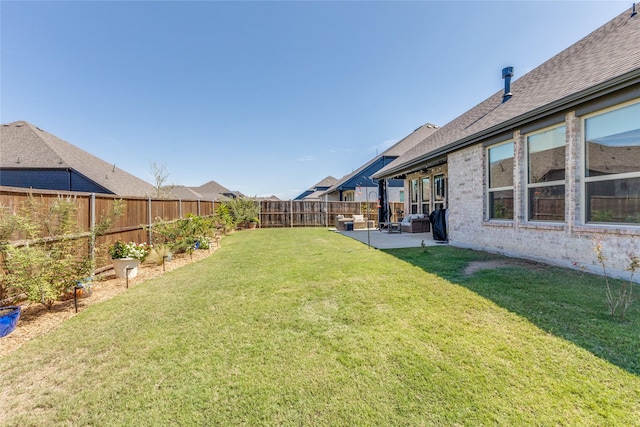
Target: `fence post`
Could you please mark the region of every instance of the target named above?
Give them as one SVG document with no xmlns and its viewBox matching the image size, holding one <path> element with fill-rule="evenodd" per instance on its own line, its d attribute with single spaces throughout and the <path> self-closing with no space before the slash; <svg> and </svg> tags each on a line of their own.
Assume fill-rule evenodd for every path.
<svg viewBox="0 0 640 427">
<path fill-rule="evenodd" d="M 181 219 L 183 218 L 182 213 L 182 203 L 181 199 L 178 199 L 179 214 L 179 218 Z"/>
<path fill-rule="evenodd" d="M 95 266 L 95 253 L 96 237 L 95 233 L 96 217 L 96 197 L 95 193 L 91 193 L 90 198 L 90 229 L 91 235 L 90 252 L 91 266 L 92 264 L 91 275 L 93 278 Z"/>
<path fill-rule="evenodd" d="M 152 200 L 150 195 L 148 198 L 148 239 L 149 245 L 153 245 L 152 232 L 152 228 L 153 224 L 152 217 Z"/>
<path fill-rule="evenodd" d="M 325 201 L 324 199 L 325 207 L 325 225 L 328 229 L 329 225 L 329 221 L 328 202 L 328 195 L 325 195 Z"/>
<path fill-rule="evenodd" d="M 201 212 L 200 199 L 198 199 L 197 202 L 197 214 L 200 218 L 201 215 L 202 217 Z"/>
<path fill-rule="evenodd" d="M 293 228 L 293 201 L 291 198 L 290 203 L 290 227 Z"/>
</svg>

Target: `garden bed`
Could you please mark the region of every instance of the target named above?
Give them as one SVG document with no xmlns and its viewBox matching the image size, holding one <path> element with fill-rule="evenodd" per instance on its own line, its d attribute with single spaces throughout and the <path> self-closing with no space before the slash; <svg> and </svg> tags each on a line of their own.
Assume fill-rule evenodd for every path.
<svg viewBox="0 0 640 427">
<path fill-rule="evenodd" d="M 62 301 L 57 301 L 48 311 L 43 305 L 26 302 L 22 303 L 22 313 L 16 329 L 10 334 L 0 339 L 0 358 L 4 357 L 17 349 L 27 342 L 55 329 L 65 321 L 76 315 L 73 298 Z M 110 299 L 126 290 L 126 279 L 116 279 L 113 270 L 109 270 L 105 274 L 94 281 L 92 294 L 88 297 L 78 299 L 78 312 L 86 309 L 89 305 Z M 165 263 L 165 273 L 185 265 L 205 258 L 213 253 L 216 249 L 194 251 L 192 256 L 185 254 L 174 256 L 171 262 Z M 163 274 L 163 267 L 148 263 L 144 263 L 140 268 L 137 277 L 129 279 L 129 286 L 135 286 L 145 281 Z"/>
</svg>

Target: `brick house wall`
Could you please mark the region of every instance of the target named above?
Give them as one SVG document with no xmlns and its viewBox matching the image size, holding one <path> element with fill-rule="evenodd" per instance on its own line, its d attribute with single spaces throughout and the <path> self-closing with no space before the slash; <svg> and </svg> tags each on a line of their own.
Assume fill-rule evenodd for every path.
<svg viewBox="0 0 640 427">
<path fill-rule="evenodd" d="M 514 221 L 487 221 L 486 182 L 486 148 L 478 144 L 448 154 L 448 228 L 450 245 L 486 251 L 572 268 L 584 268 L 600 275 L 602 271 L 593 248 L 593 238 L 600 238 L 603 243 L 603 253 L 607 259 L 607 271 L 611 276 L 628 277 L 630 273 L 624 270 L 628 267 L 627 252 L 631 251 L 640 256 L 640 229 L 616 225 L 586 225 L 582 224 L 581 181 L 581 119 L 572 111 L 565 115 L 567 143 L 566 152 L 565 207 L 565 224 L 533 222 L 526 222 L 526 169 L 525 136 L 518 130 L 513 132 L 514 148 Z M 639 271 L 635 278 L 640 279 Z"/>
</svg>

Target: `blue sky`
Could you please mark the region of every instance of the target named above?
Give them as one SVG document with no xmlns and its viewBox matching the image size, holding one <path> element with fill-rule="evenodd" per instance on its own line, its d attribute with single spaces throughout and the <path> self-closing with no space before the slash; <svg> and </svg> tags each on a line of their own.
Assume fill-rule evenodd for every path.
<svg viewBox="0 0 640 427">
<path fill-rule="evenodd" d="M 212 180 L 250 196 L 276 195 L 284 199 L 292 198 L 327 176 L 340 177 L 351 172 L 426 122 L 442 126 L 502 88 L 501 69 L 513 65 L 515 80 L 629 8 L 633 1 L 442 1 L 336 1 L 180 2 L 158 1 L 17 2 L 1 0 L 0 5 L 0 119 L 3 124 L 23 119 L 151 183 L 151 163 L 165 164 L 172 184 L 198 186 Z"/>
</svg>

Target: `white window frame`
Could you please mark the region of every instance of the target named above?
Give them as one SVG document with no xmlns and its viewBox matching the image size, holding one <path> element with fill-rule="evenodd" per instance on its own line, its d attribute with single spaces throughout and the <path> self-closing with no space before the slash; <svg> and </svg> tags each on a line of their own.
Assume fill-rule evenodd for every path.
<svg viewBox="0 0 640 427">
<path fill-rule="evenodd" d="M 432 178 L 428 175 L 420 177 L 420 203 L 422 211 L 424 211 L 420 213 L 426 214 L 430 213 L 432 197 L 431 179 Z M 427 193 L 429 199 L 425 200 L 425 190 Z M 424 210 L 426 204 L 426 213 Z M 425 184 L 425 179 L 426 181 L 426 187 Z"/>
<path fill-rule="evenodd" d="M 513 222 L 515 219 L 515 207 L 516 201 L 515 184 L 516 180 L 515 171 L 516 167 L 515 162 L 516 148 L 514 139 L 509 139 L 504 141 L 490 145 L 485 148 L 486 158 L 485 166 L 486 176 L 486 192 L 485 196 L 486 210 L 486 220 L 491 221 L 498 221 Z M 510 142 L 513 146 L 513 159 L 514 163 L 512 169 L 512 174 L 515 174 L 512 178 L 513 184 L 510 186 L 491 188 L 490 172 L 490 150 L 499 146 L 509 144 Z M 491 218 L 491 206 L 490 197 L 491 193 L 503 191 L 507 191 L 512 190 L 514 200 L 514 204 L 513 208 L 514 210 L 512 218 Z"/>
<path fill-rule="evenodd" d="M 587 225 L 609 226 L 618 227 L 622 226 L 635 227 L 639 227 L 639 223 L 599 222 L 591 221 L 587 223 L 587 184 L 593 182 L 600 182 L 633 178 L 640 178 L 640 171 L 626 173 L 596 176 L 590 177 L 586 176 L 587 161 L 586 148 L 587 150 L 586 131 L 586 121 L 591 118 L 617 110 L 636 104 L 640 104 L 640 98 L 622 103 L 584 115 L 581 119 L 581 131 L 580 168 L 581 183 L 580 187 L 581 193 L 580 201 L 581 205 L 581 223 Z"/>
<path fill-rule="evenodd" d="M 410 209 L 410 213 L 418 213 L 420 209 L 421 203 L 420 179 L 417 177 L 409 180 L 409 189 L 410 199 L 409 203 Z"/>
<path fill-rule="evenodd" d="M 344 201 L 355 201 L 355 190 L 345 190 L 347 191 L 343 191 L 343 196 L 342 194 L 343 200 Z"/>
<path fill-rule="evenodd" d="M 569 148 L 568 142 L 566 138 L 566 124 L 565 122 L 534 131 L 526 134 L 524 139 L 525 143 L 524 151 L 525 155 L 525 160 L 524 164 L 525 172 L 525 192 L 524 196 L 526 217 L 528 222 L 555 223 L 559 224 L 566 223 L 567 219 L 566 211 L 567 201 L 567 193 L 566 195 L 568 174 L 567 167 L 567 160 L 566 156 Z M 529 172 L 530 168 L 529 159 L 529 137 L 533 136 L 559 128 L 564 126 L 565 130 L 565 162 L 564 166 L 565 170 L 565 176 L 564 180 L 560 180 L 534 183 L 529 183 Z M 530 188 L 534 188 L 558 186 L 559 185 L 563 185 L 565 189 L 565 208 L 564 221 L 542 220 L 534 219 L 530 218 L 530 209 L 529 192 Z"/>
</svg>

